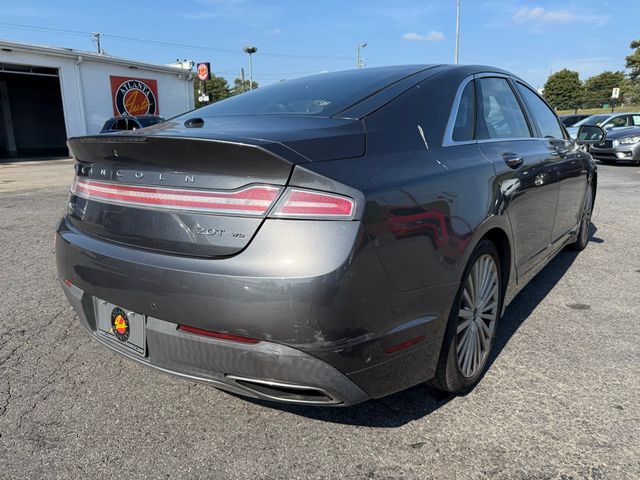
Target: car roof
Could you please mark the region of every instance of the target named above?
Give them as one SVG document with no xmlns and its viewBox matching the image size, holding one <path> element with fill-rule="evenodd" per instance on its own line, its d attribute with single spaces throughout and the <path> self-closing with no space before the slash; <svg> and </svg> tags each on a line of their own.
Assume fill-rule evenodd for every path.
<svg viewBox="0 0 640 480">
<path fill-rule="evenodd" d="M 640 115 L 640 112 L 616 112 L 612 113 L 609 113 L 609 116 L 628 115 Z M 593 114 L 596 115 L 602 115 L 600 114 Z"/>
</svg>

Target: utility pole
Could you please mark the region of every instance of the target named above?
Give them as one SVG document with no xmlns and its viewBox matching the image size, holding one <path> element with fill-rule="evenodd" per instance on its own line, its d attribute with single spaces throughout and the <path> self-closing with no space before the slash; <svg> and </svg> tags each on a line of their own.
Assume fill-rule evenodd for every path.
<svg viewBox="0 0 640 480">
<path fill-rule="evenodd" d="M 459 50 L 460 28 L 460 0 L 456 0 L 456 6 L 457 10 L 456 15 L 456 33 L 455 54 L 455 64 L 459 64 Z"/>
<path fill-rule="evenodd" d="M 358 43 L 356 48 L 357 52 L 356 59 L 356 65 L 358 69 L 363 68 L 364 64 L 364 59 L 361 58 L 360 51 L 361 49 L 366 47 L 367 43 L 366 42 L 362 44 Z"/>
<path fill-rule="evenodd" d="M 240 72 L 241 76 L 241 80 L 242 92 L 244 93 L 246 90 L 245 77 L 244 68 L 242 67 Z"/>
<path fill-rule="evenodd" d="M 253 88 L 252 64 L 252 55 L 258 51 L 257 47 L 253 46 L 247 46 L 242 49 L 245 53 L 249 54 L 250 72 L 250 90 L 254 89 Z"/>
<path fill-rule="evenodd" d="M 101 44 L 101 39 L 102 33 L 96 32 L 95 32 L 91 35 L 93 36 L 93 40 L 97 45 L 97 53 L 99 54 L 103 54 L 104 52 L 102 51 Z"/>
</svg>

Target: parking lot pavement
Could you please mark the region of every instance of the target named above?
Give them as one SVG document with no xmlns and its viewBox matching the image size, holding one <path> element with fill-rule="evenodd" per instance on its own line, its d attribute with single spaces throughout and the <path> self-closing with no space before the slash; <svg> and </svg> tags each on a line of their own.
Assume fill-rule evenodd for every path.
<svg viewBox="0 0 640 480">
<path fill-rule="evenodd" d="M 23 191 L 29 191 L 44 188 L 50 188 L 58 190 L 60 186 L 69 186 L 73 178 L 73 160 L 69 158 L 60 158 L 62 159 L 42 160 L 11 162 L 0 162 L 0 195 L 5 193 Z"/>
<path fill-rule="evenodd" d="M 81 329 L 56 281 L 52 241 L 54 224 L 63 211 L 70 177 L 61 176 L 45 188 L 29 189 L 30 173 L 0 195 L 0 267 L 2 286 L 0 301 L 0 477 L 5 478 L 359 478 L 640 479 L 640 173 L 640 167 L 600 166 L 592 242 L 583 253 L 563 252 L 516 298 L 498 328 L 498 352 L 481 384 L 466 397 L 442 398 L 422 386 L 383 399 L 344 409 L 286 407 L 244 399 L 141 367 L 106 350 Z"/>
</svg>

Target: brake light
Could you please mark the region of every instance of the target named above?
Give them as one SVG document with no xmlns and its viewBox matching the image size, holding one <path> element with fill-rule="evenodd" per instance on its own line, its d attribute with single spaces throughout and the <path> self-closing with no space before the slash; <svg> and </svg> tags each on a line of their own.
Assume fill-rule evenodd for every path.
<svg viewBox="0 0 640 480">
<path fill-rule="evenodd" d="M 211 331 L 194 327 L 183 325 L 178 325 L 177 330 L 193 334 L 224 340 L 232 341 L 240 343 L 251 344 L 256 344 L 260 341 L 258 339 L 228 334 L 227 333 Z"/>
<path fill-rule="evenodd" d="M 234 192 L 208 191 L 162 187 L 156 187 L 122 184 L 79 178 L 75 178 L 71 188 L 73 194 L 86 199 L 118 204 L 145 207 L 165 208 L 175 210 L 198 211 L 209 213 L 246 214 L 244 215 L 262 216 L 267 212 L 280 193 L 281 188 L 270 186 L 250 186 Z"/>
<path fill-rule="evenodd" d="M 343 219 L 352 219 L 355 211 L 355 203 L 353 199 L 341 195 L 297 189 L 287 189 L 287 190 L 275 207 L 271 215 L 275 217 L 300 218 Z"/>
</svg>

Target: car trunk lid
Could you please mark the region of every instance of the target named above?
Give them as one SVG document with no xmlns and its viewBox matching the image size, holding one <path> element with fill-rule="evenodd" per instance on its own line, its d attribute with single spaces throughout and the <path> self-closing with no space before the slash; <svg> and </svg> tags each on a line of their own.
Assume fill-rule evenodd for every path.
<svg viewBox="0 0 640 480">
<path fill-rule="evenodd" d="M 307 156 L 294 149 L 295 140 L 300 145 L 316 144 L 324 159 L 354 154 L 353 143 L 336 141 L 336 126 L 331 119 L 325 119 L 333 128 L 334 135 L 307 125 L 280 129 L 282 141 L 289 141 L 290 145 L 278 141 L 277 129 L 272 127 L 261 134 L 257 125 L 251 128 L 254 136 L 249 136 L 248 126 L 233 129 L 220 124 L 217 129 L 199 130 L 165 124 L 131 133 L 74 138 L 69 140 L 69 148 L 77 161 L 76 176 L 69 201 L 68 218 L 72 225 L 85 233 L 117 243 L 174 254 L 213 257 L 231 256 L 243 250 L 255 235 L 271 208 L 283 192 L 295 165 L 310 162 Z"/>
</svg>

